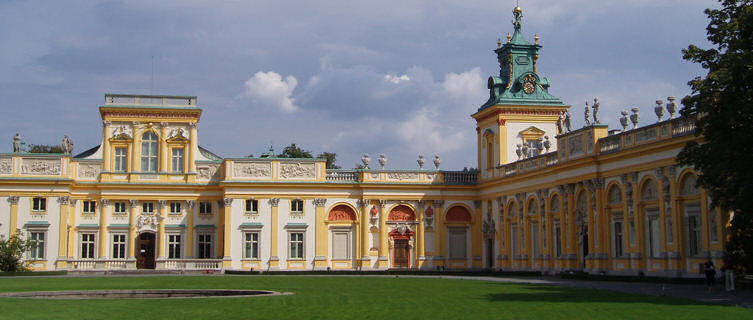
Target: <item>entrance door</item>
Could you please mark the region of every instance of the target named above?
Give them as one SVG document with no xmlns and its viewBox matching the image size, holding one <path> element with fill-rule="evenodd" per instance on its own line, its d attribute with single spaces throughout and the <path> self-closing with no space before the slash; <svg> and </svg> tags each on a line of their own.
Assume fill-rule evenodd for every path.
<svg viewBox="0 0 753 320">
<path fill-rule="evenodd" d="M 155 244 L 156 246 L 155 235 L 152 233 L 143 233 L 139 235 L 137 246 L 138 250 L 137 255 L 137 269 L 155 269 Z"/>
<path fill-rule="evenodd" d="M 582 229 L 581 251 L 581 264 L 582 268 L 586 268 L 586 257 L 587 257 L 589 253 L 588 240 L 588 230 L 587 226 L 583 226 Z"/>
<path fill-rule="evenodd" d="M 409 268 L 410 249 L 408 239 L 394 239 L 394 255 L 393 268 Z"/>
<path fill-rule="evenodd" d="M 491 269 L 492 268 L 494 267 L 494 239 L 487 239 L 487 268 Z"/>
</svg>

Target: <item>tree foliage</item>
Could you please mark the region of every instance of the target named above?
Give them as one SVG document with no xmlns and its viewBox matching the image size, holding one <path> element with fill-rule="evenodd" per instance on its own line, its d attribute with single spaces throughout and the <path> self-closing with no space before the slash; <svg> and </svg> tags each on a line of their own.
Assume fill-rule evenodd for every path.
<svg viewBox="0 0 753 320">
<path fill-rule="evenodd" d="M 295 143 L 291 143 L 291 144 L 283 149 L 282 153 L 279 154 L 275 157 L 282 158 L 313 158 L 313 157 L 310 151 L 303 150 L 302 148 L 298 147 Z"/>
<path fill-rule="evenodd" d="M 35 144 L 31 144 L 33 145 L 29 145 L 28 150 L 29 153 L 63 153 L 63 148 L 59 145 L 53 145 Z"/>
<path fill-rule="evenodd" d="M 18 231 L 7 239 L 3 236 L 0 236 L 0 271 L 7 272 L 27 271 L 27 268 L 23 265 L 22 260 L 23 254 L 34 247 L 36 243 L 33 241 L 25 240 L 21 235 L 20 231 Z"/>
<path fill-rule="evenodd" d="M 324 159 L 326 159 L 326 169 L 341 169 L 341 167 L 335 164 L 337 155 L 336 153 L 328 152 L 323 152 L 319 154 L 318 153 L 317 158 Z"/>
<path fill-rule="evenodd" d="M 678 156 L 679 163 L 693 166 L 699 172 L 698 185 L 706 190 L 715 205 L 734 212 L 727 250 L 732 259 L 743 266 L 749 271 L 753 271 L 753 195 L 753 124 L 753 0 L 719 0 L 721 7 L 704 11 L 710 20 L 707 29 L 707 38 L 714 45 L 706 50 L 693 45 L 683 50 L 684 59 L 699 64 L 708 71 L 706 77 L 698 77 L 688 82 L 693 92 L 682 100 L 685 108 L 681 111 L 683 115 L 696 119 L 696 135 L 703 137 L 701 143 L 690 142 Z"/>
</svg>

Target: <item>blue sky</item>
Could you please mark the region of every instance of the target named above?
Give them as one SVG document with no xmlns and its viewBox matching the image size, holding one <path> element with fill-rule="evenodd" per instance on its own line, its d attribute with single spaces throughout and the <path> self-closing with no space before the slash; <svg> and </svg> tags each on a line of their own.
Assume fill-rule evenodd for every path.
<svg viewBox="0 0 753 320">
<path fill-rule="evenodd" d="M 512 9 L 516 2 L 495 0 L 435 1 L 384 0 L 380 1 L 233 1 L 0 1 L 0 111 L 0 134 L 7 142 L 4 152 L 11 151 L 11 139 L 18 130 L 26 143 L 58 144 L 65 133 L 73 139 L 77 153 L 100 143 L 101 123 L 97 109 L 107 92 L 196 95 L 204 113 L 199 126 L 200 144 L 226 158 L 261 154 L 273 144 L 277 152 L 292 142 L 316 153 L 323 151 L 337 152 L 339 165 L 351 169 L 364 153 L 388 155 L 388 168 L 415 168 L 417 155 L 440 154 L 444 170 L 476 166 L 475 123 L 469 116 L 487 99 L 486 77 L 499 72 L 494 52 L 497 40 L 512 31 Z M 704 9 L 718 4 L 710 0 L 628 0 L 624 1 L 550 0 L 520 0 L 524 12 L 523 32 L 530 41 L 538 33 L 542 47 L 538 73 L 552 81 L 550 92 L 572 106 L 575 127 L 581 127 L 584 101 L 600 98 L 602 121 L 617 129 L 619 112 L 634 106 L 641 108 L 642 124 L 654 122 L 653 105 L 655 100 L 688 95 L 687 81 L 704 73 L 700 67 L 682 60 L 681 49 L 692 43 L 706 46 Z M 154 57 L 154 82 L 150 81 Z"/>
</svg>

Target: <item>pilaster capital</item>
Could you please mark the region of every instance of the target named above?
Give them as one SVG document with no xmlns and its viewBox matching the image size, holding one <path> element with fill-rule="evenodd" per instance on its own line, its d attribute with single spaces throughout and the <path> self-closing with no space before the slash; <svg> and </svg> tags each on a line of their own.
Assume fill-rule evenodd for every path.
<svg viewBox="0 0 753 320">
<path fill-rule="evenodd" d="M 268 201 L 269 205 L 273 207 L 278 207 L 280 198 L 270 198 Z"/>
<path fill-rule="evenodd" d="M 223 204 L 225 207 L 229 207 L 231 206 L 234 199 L 232 198 L 224 198 L 223 200 Z"/>
<path fill-rule="evenodd" d="M 194 208 L 196 204 L 196 200 L 186 200 L 186 206 L 189 210 L 190 209 Z"/>
<path fill-rule="evenodd" d="M 190 122 L 188 125 L 190 129 L 193 129 L 197 127 L 197 123 L 195 122 Z"/>
<path fill-rule="evenodd" d="M 12 205 L 17 205 L 19 200 L 19 196 L 9 196 L 7 201 Z"/>
<path fill-rule="evenodd" d="M 129 203 L 130 207 L 137 207 L 138 205 L 138 200 L 129 200 Z"/>
<path fill-rule="evenodd" d="M 445 201 L 443 200 L 433 200 L 433 205 L 437 208 L 441 209 L 443 206 Z"/>
<path fill-rule="evenodd" d="M 417 202 L 417 206 L 419 209 L 423 209 L 426 205 L 426 200 L 418 200 Z"/>
<path fill-rule="evenodd" d="M 169 123 L 167 122 L 160 122 L 160 126 L 164 129 L 166 129 L 166 127 L 167 127 Z"/>
<path fill-rule="evenodd" d="M 167 200 L 158 200 L 157 202 L 159 207 L 162 208 L 166 207 L 167 205 Z"/>
<path fill-rule="evenodd" d="M 70 201 L 70 197 L 68 196 L 62 196 L 64 197 L 59 197 L 57 198 L 57 202 L 61 205 L 69 205 Z"/>
<path fill-rule="evenodd" d="M 108 199 L 101 199 L 100 201 L 100 205 L 103 207 L 110 205 L 110 200 Z"/>
<path fill-rule="evenodd" d="M 482 204 L 482 201 L 480 200 L 473 200 L 474 209 L 480 209 Z"/>
<path fill-rule="evenodd" d="M 103 120 L 102 122 L 104 127 L 109 126 L 110 126 L 112 122 L 109 120 Z"/>
<path fill-rule="evenodd" d="M 317 207 L 324 207 L 326 204 L 327 199 L 323 198 L 318 198 L 313 200 L 313 204 Z"/>
</svg>

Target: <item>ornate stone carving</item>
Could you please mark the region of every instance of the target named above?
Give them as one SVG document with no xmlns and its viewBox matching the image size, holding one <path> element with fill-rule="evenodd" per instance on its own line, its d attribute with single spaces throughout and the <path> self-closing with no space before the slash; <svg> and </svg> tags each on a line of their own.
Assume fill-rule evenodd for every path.
<svg viewBox="0 0 753 320">
<path fill-rule="evenodd" d="M 231 206 L 234 199 L 232 198 L 224 198 L 223 200 L 223 204 L 225 207 L 229 207 Z"/>
<path fill-rule="evenodd" d="M 420 175 L 416 172 L 389 172 L 391 173 L 387 173 L 387 178 L 391 180 L 396 180 L 400 181 L 409 180 L 418 180 Z"/>
<path fill-rule="evenodd" d="M 187 200 L 186 203 L 186 207 L 189 209 L 191 209 L 195 207 L 196 203 L 196 201 L 194 200 Z"/>
<path fill-rule="evenodd" d="M 206 165 L 201 165 L 197 166 L 197 170 L 198 178 L 201 179 L 211 179 L 216 178 L 217 173 L 219 168 L 219 164 L 204 164 Z"/>
<path fill-rule="evenodd" d="M 61 148 L 65 154 L 72 154 L 74 145 L 71 139 L 66 135 L 64 135 L 64 137 L 61 142 Z"/>
<path fill-rule="evenodd" d="M 7 200 L 10 204 L 11 205 L 17 205 L 18 203 L 19 197 L 17 196 L 9 196 L 7 199 Z"/>
<path fill-rule="evenodd" d="M 120 126 L 116 127 L 111 136 L 112 139 L 118 139 L 127 140 L 132 139 L 132 130 L 124 125 Z"/>
<path fill-rule="evenodd" d="M 311 179 L 316 178 L 316 163 L 280 163 L 280 178 L 309 178 Z"/>
<path fill-rule="evenodd" d="M 326 203 L 327 199 L 323 198 L 318 198 L 313 200 L 313 205 L 314 203 L 315 207 L 324 207 Z"/>
<path fill-rule="evenodd" d="M 22 160 L 21 173 L 25 175 L 60 175 L 62 171 L 61 170 L 61 163 L 59 159 L 31 159 L 25 158 Z"/>
<path fill-rule="evenodd" d="M 70 197 L 68 196 L 62 196 L 64 197 L 59 197 L 57 198 L 57 202 L 61 205 L 68 205 L 70 202 Z"/>
<path fill-rule="evenodd" d="M 81 164 L 83 163 L 79 164 L 78 177 L 81 178 L 97 178 L 101 171 L 101 165 L 97 164 Z"/>
<path fill-rule="evenodd" d="M 363 164 L 365 169 L 369 169 L 369 164 L 371 160 L 371 159 L 368 153 L 366 153 L 362 156 L 361 160 Z"/>
<path fill-rule="evenodd" d="M 138 205 L 138 200 L 129 200 L 129 205 L 131 208 L 139 206 Z"/>
<path fill-rule="evenodd" d="M 103 207 L 103 208 L 110 205 L 111 201 L 108 199 L 101 199 L 100 202 L 101 207 Z"/>
<path fill-rule="evenodd" d="M 356 215 L 352 208 L 346 205 L 338 205 L 331 210 L 328 215 L 328 221 L 356 221 Z M 315 199 L 318 200 L 324 200 L 322 199 Z"/>
<path fill-rule="evenodd" d="M 233 164 L 233 177 L 258 178 L 272 178 L 271 163 L 267 162 L 237 162 Z"/>
<path fill-rule="evenodd" d="M 145 231 L 149 231 L 156 232 L 159 225 L 159 221 L 163 220 L 163 217 L 158 214 L 154 215 L 139 215 L 136 221 L 136 227 L 139 232 Z"/>
<path fill-rule="evenodd" d="M 167 200 L 158 200 L 157 203 L 160 209 L 161 208 L 165 208 L 167 205 Z"/>
<path fill-rule="evenodd" d="M 388 221 L 415 221 L 416 219 L 415 213 L 408 207 L 404 205 L 399 205 L 391 210 L 388 216 Z"/>
<path fill-rule="evenodd" d="M 440 170 L 439 169 L 441 163 L 441 160 L 439 155 L 435 154 L 434 157 L 433 163 L 434 163 L 436 170 Z"/>
<path fill-rule="evenodd" d="M 12 174 L 12 168 L 13 170 L 12 162 L 12 158 L 0 158 L 0 174 Z"/>
<path fill-rule="evenodd" d="M 382 170 L 384 170 L 386 164 L 388 160 L 385 154 L 384 153 L 380 154 L 380 155 L 378 159 L 378 163 L 379 161 Z"/>
<path fill-rule="evenodd" d="M 21 152 L 21 138 L 19 133 L 16 133 L 16 134 L 13 139 L 13 152 L 16 153 Z"/>
<path fill-rule="evenodd" d="M 279 203 L 280 198 L 270 198 L 268 201 L 269 205 L 273 207 L 277 207 Z"/>
</svg>

